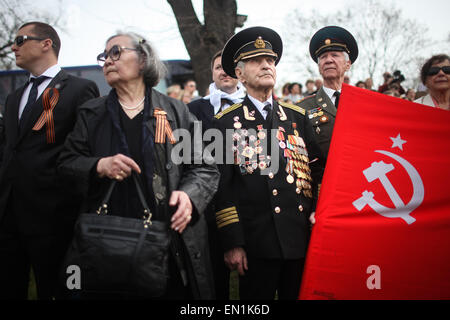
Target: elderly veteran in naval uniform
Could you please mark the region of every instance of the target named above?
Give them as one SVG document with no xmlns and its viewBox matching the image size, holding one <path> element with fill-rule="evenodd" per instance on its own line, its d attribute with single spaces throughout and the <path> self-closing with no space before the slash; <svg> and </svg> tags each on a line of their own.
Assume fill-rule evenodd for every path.
<svg viewBox="0 0 450 320">
<path fill-rule="evenodd" d="M 253 27 L 241 31 L 228 40 L 222 52 L 222 67 L 228 75 L 238 79 L 246 88 L 247 94 L 242 103 L 235 104 L 217 115 L 215 125 L 224 133 L 231 128 L 233 145 L 225 145 L 225 152 L 233 161 L 220 166 L 221 178 L 216 204 L 216 222 L 224 249 L 224 260 L 229 268 L 239 270 L 240 299 L 273 299 L 278 291 L 278 299 L 296 299 L 299 291 L 305 257 L 310 235 L 309 215 L 314 211 L 316 191 L 315 183 L 323 169 L 322 153 L 315 141 L 311 125 L 306 116 L 304 109 L 294 105 L 274 101 L 272 92 L 276 82 L 276 66 L 282 56 L 282 40 L 276 32 L 264 27 Z"/>
<path fill-rule="evenodd" d="M 323 85 L 316 94 L 308 97 L 297 103 L 298 106 L 306 110 L 306 114 L 312 125 L 318 143 L 326 159 L 327 158 L 339 101 L 339 98 L 345 74 L 351 67 L 358 55 L 358 46 L 352 34 L 343 28 L 336 26 L 327 26 L 316 32 L 311 39 L 309 49 L 312 59 L 318 64 L 319 72 L 323 78 Z"/>
</svg>

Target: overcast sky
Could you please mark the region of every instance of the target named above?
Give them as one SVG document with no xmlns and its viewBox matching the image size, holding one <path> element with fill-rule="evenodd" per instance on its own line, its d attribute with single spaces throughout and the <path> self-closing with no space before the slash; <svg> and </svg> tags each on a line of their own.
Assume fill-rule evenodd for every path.
<svg viewBox="0 0 450 320">
<path fill-rule="evenodd" d="M 171 8 L 166 0 L 41 0 L 30 2 L 36 5 L 35 11 L 50 10 L 61 4 L 64 8 L 64 18 L 68 23 L 68 33 L 61 33 L 62 45 L 60 56 L 60 65 L 65 66 L 88 65 L 95 64 L 97 54 L 103 51 L 106 39 L 119 30 L 134 31 L 146 37 L 154 44 L 162 59 L 189 59 L 188 55 L 178 30 Z M 295 8 L 299 8 L 307 14 L 314 8 L 321 12 L 330 13 L 349 3 L 354 3 L 355 0 L 281 0 L 274 1 L 260 0 L 237 0 L 239 14 L 243 14 L 249 16 L 244 27 L 263 25 L 274 29 L 281 34 L 285 26 L 289 23 L 286 19 L 287 14 Z M 450 31 L 449 15 L 450 9 L 450 0 L 397 0 L 393 3 L 403 10 L 404 17 L 413 19 L 429 29 L 429 34 L 435 39 L 446 39 Z M 202 20 L 202 0 L 192 0 L 200 20 Z M 385 0 L 389 3 L 393 1 Z"/>
</svg>

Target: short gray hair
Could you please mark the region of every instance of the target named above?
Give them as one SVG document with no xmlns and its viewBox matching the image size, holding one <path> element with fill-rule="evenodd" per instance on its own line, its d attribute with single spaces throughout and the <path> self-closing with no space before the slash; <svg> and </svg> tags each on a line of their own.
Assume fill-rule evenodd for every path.
<svg viewBox="0 0 450 320">
<path fill-rule="evenodd" d="M 135 33 L 131 32 L 118 32 L 118 33 L 108 38 L 107 42 L 114 38 L 121 36 L 125 36 L 131 39 L 133 48 L 139 49 L 138 50 L 140 62 L 144 61 L 145 63 L 143 71 L 144 82 L 149 86 L 153 87 L 157 85 L 162 78 L 164 78 L 167 73 L 167 69 L 163 62 L 159 58 L 155 50 L 145 38 Z"/>
<path fill-rule="evenodd" d="M 236 66 L 235 65 L 235 69 L 238 68 L 242 70 L 242 72 L 245 68 L 245 64 L 246 62 L 242 60 L 239 60 Z"/>
</svg>

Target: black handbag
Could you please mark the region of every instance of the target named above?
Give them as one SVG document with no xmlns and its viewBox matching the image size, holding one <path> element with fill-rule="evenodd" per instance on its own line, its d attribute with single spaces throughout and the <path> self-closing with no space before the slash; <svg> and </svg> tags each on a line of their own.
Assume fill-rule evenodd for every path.
<svg viewBox="0 0 450 320">
<path fill-rule="evenodd" d="M 170 234 L 166 221 L 151 221 L 152 215 L 148 207 L 137 177 L 132 174 L 143 209 L 143 219 L 138 219 L 107 215 L 109 199 L 116 184 L 115 179 L 111 182 L 101 206 L 96 213 L 86 213 L 79 216 L 74 228 L 74 236 L 63 263 L 64 279 L 68 277 L 66 270 L 70 265 L 80 267 L 81 292 L 89 293 L 122 294 L 136 295 L 144 297 L 159 297 L 165 293 L 169 275 L 168 263 L 170 251 Z"/>
</svg>

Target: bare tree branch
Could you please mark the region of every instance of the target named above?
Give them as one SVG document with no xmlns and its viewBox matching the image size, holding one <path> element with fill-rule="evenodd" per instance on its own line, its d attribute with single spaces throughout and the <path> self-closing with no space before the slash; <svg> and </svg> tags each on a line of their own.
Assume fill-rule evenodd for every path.
<svg viewBox="0 0 450 320">
<path fill-rule="evenodd" d="M 350 31 L 355 37 L 358 43 L 359 51 L 358 59 L 352 67 L 350 74 L 353 84 L 358 80 L 363 80 L 369 77 L 380 77 L 386 71 L 392 72 L 399 69 L 406 77 L 408 83 L 414 83 L 418 76 L 418 65 L 424 58 L 425 53 L 424 49 L 430 48 L 433 44 L 431 37 L 427 35 L 428 29 L 414 20 L 405 19 L 402 15 L 402 10 L 379 0 L 367 0 L 356 5 L 351 4 L 344 7 L 339 11 L 329 15 L 325 15 L 316 10 L 310 15 L 306 15 L 298 10 L 294 10 L 286 19 L 290 22 L 288 28 L 283 35 L 286 55 L 292 55 L 296 57 L 297 63 L 293 66 L 302 77 L 308 78 L 312 76 L 311 71 L 315 69 L 314 75 L 318 75 L 317 66 L 309 56 L 309 42 L 312 35 L 319 29 L 327 25 L 339 25 Z M 442 48 L 445 40 L 435 45 Z"/>
<path fill-rule="evenodd" d="M 38 13 L 28 0 L 0 0 L 0 6 L 3 8 L 0 12 L 0 69 L 12 69 L 15 65 L 15 59 L 11 49 L 17 30 L 22 24 L 28 21 L 40 21 L 48 23 L 62 31 L 65 31 L 65 27 L 62 21 L 63 11 L 61 4 L 57 6 L 57 14 L 53 14 L 43 11 Z"/>
<path fill-rule="evenodd" d="M 201 24 L 197 16 L 190 0 L 167 0 L 173 11 L 182 37 L 190 57 L 200 94 L 204 94 L 211 80 L 210 61 L 215 52 L 221 50 L 229 37 L 232 36 L 237 25 L 242 22 L 242 16 L 237 15 L 237 7 L 236 0 L 203 0 L 203 6 L 204 24 Z"/>
</svg>

